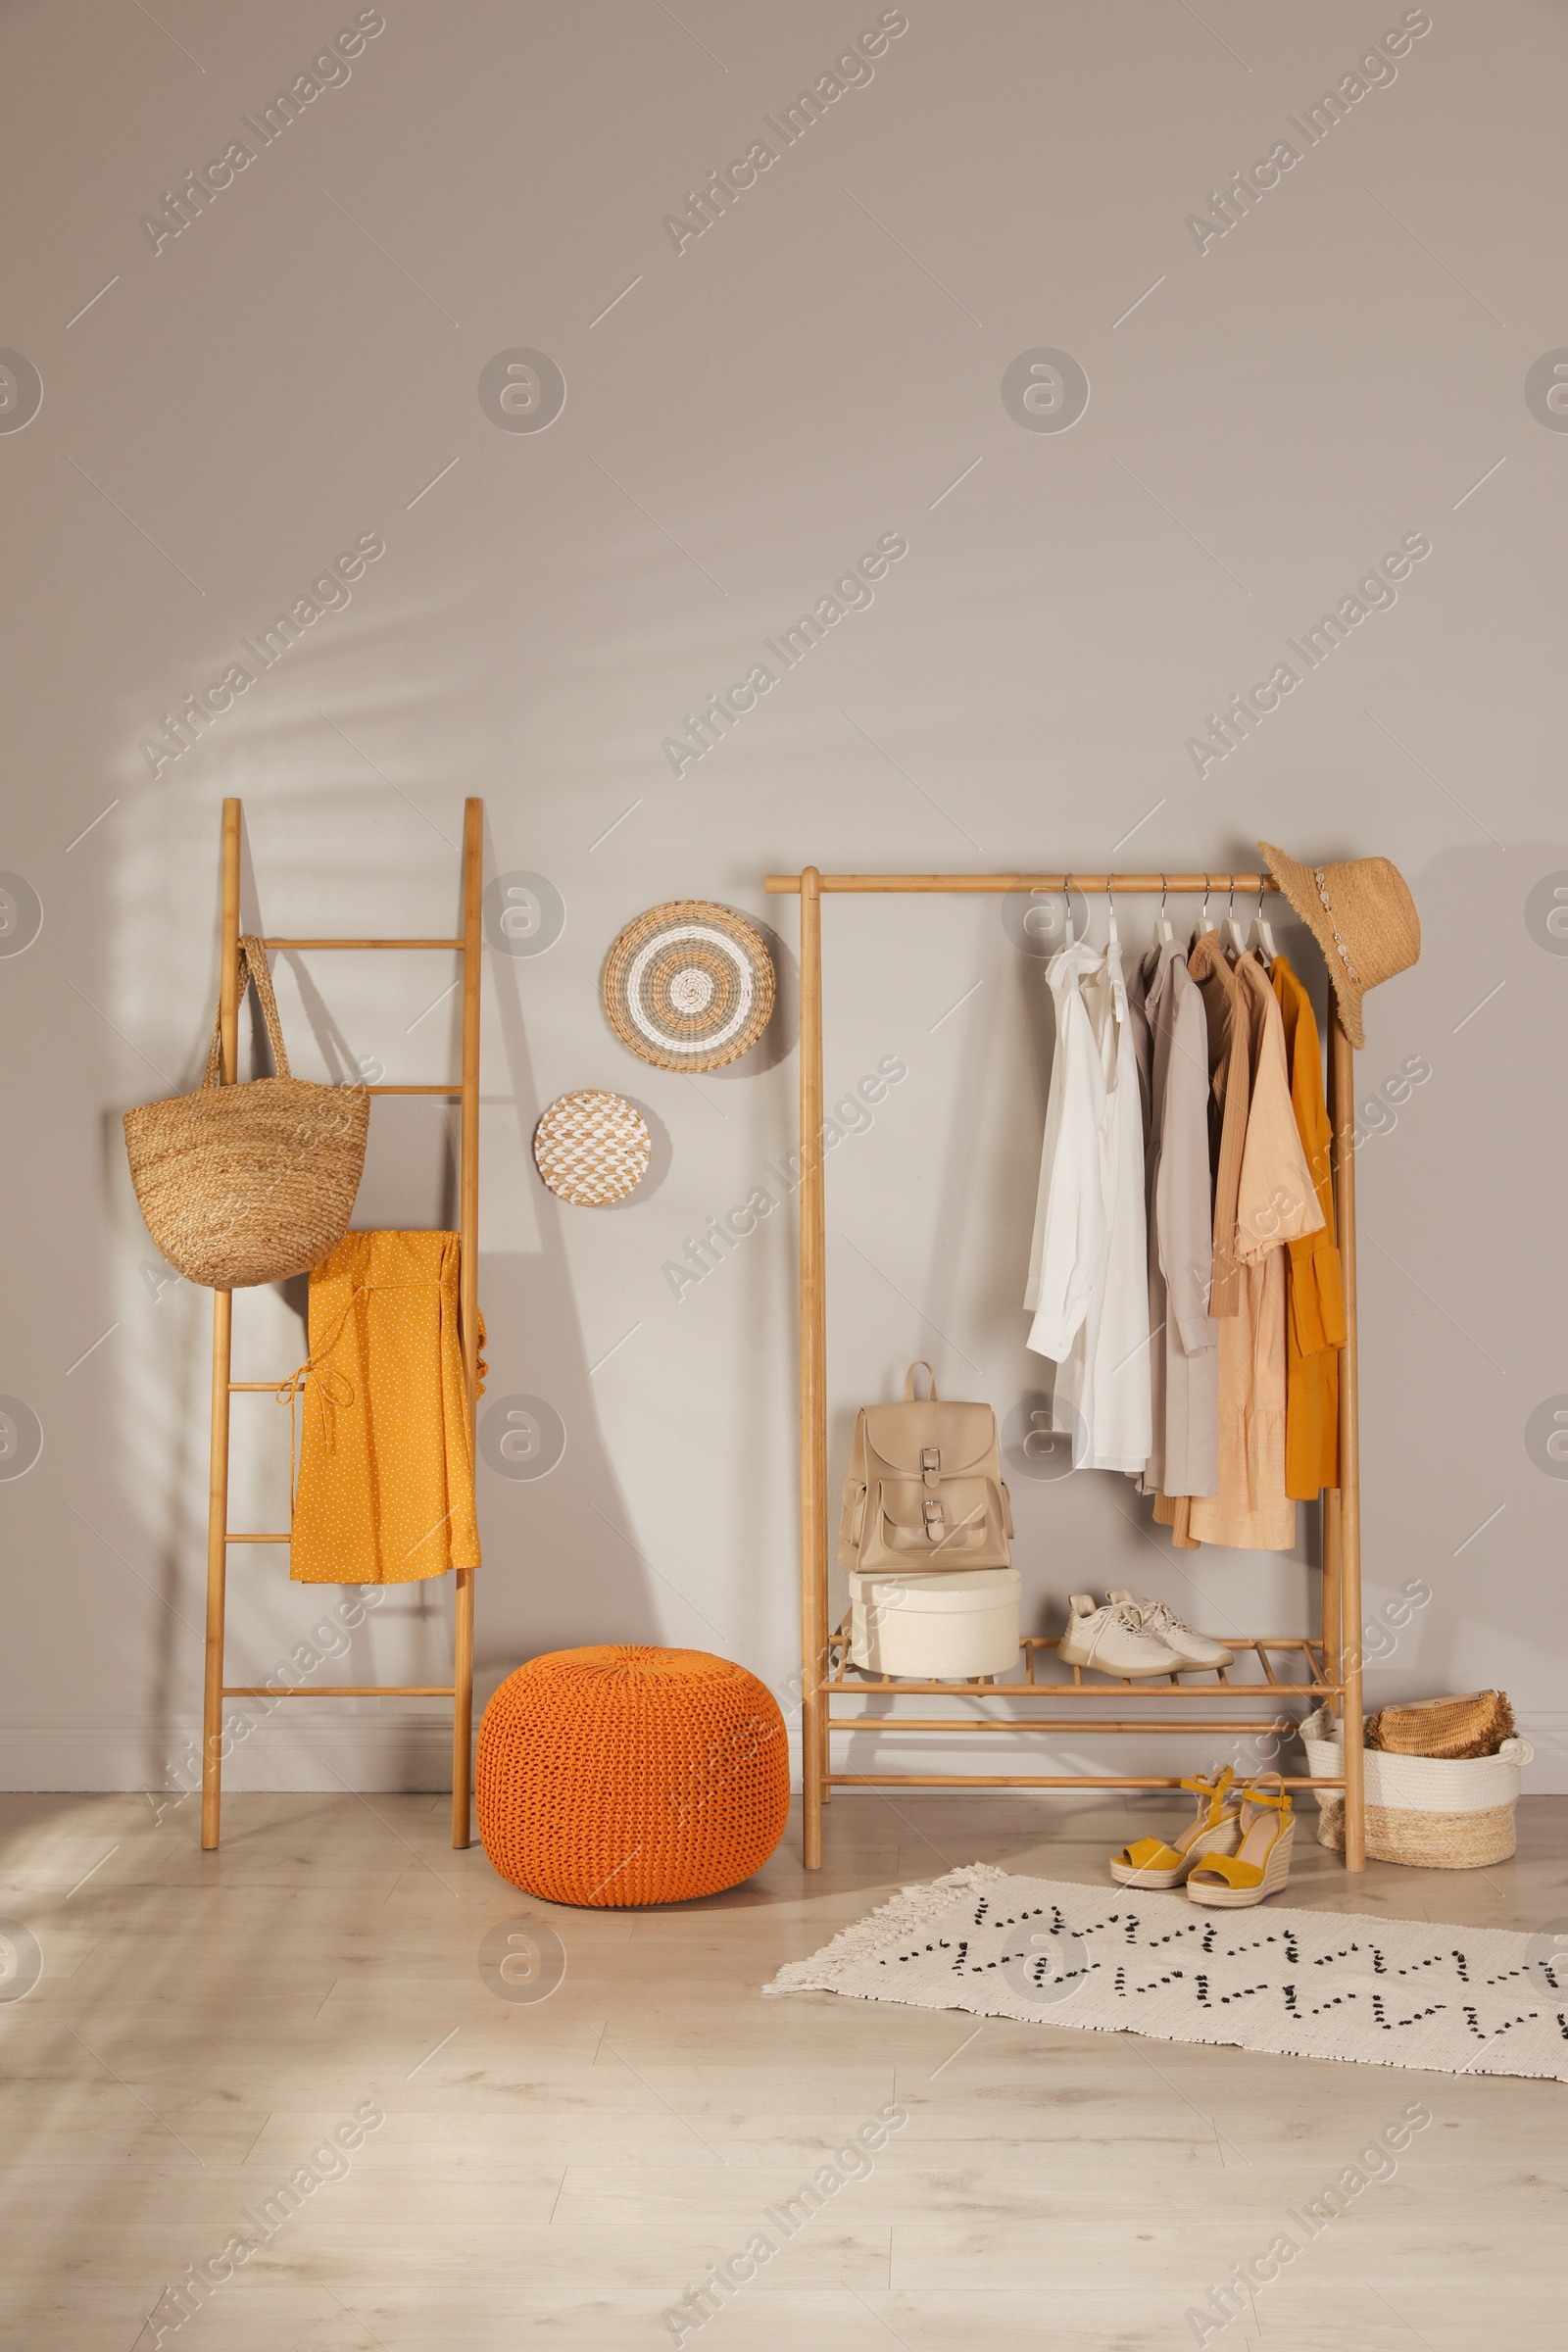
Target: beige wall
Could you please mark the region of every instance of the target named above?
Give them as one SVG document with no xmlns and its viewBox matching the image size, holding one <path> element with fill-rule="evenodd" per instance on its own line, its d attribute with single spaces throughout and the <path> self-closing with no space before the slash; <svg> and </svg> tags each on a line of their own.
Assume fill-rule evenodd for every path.
<svg viewBox="0 0 1568 2352">
<path fill-rule="evenodd" d="M 609 1034 L 595 991 L 615 929 L 660 899 L 712 895 L 777 925 L 788 979 L 796 910 L 761 892 L 770 867 L 1247 866 L 1259 833 L 1308 857 L 1392 856 L 1422 910 L 1423 962 L 1370 999 L 1361 1097 L 1418 1056 L 1432 1071 L 1360 1154 L 1368 1620 L 1413 1577 L 1434 1592 L 1371 1681 L 1375 1697 L 1504 1684 L 1544 1752 L 1533 1786 L 1566 1785 L 1559 1592 L 1567 1488 L 1526 1427 L 1568 1384 L 1562 1342 L 1562 949 L 1543 913 L 1568 861 L 1559 775 L 1564 435 L 1527 372 L 1567 340 L 1556 154 L 1568 46 L 1559 8 L 1448 1 L 1314 146 L 1291 124 L 1405 16 L 1398 6 L 962 5 L 927 0 L 792 147 L 766 125 L 881 17 L 875 5 L 384 6 L 384 24 L 265 147 L 253 124 L 356 10 L 32 5 L 0 16 L 9 270 L 0 338 L 40 373 L 42 409 L 1 441 L 12 691 L 0 866 L 23 878 L 1 957 L 8 1243 L 0 1387 L 38 1418 L 42 1457 L 0 1491 L 10 1592 L 0 1768 L 19 1787 L 162 1786 L 199 1723 L 209 1301 L 160 1275 L 123 1169 L 119 1113 L 196 1080 L 215 991 L 218 808 L 245 798 L 248 921 L 293 932 L 450 925 L 463 796 L 485 796 L 491 871 L 546 876 L 566 916 L 547 954 L 488 958 L 484 1228 L 491 1408 L 527 1394 L 561 1416 L 565 1457 L 538 1481 L 483 1473 L 482 1684 L 546 1646 L 622 1637 L 718 1648 L 783 1686 L 795 1667 L 793 1234 L 782 1210 L 678 1300 L 663 1267 L 793 1140 L 793 1041 L 701 1082 L 647 1069 Z M 1038 1381 L 1020 1309 L 1046 1082 L 1041 978 L 993 902 L 876 903 L 827 909 L 829 1100 L 893 1055 L 909 1073 L 829 1162 L 835 1478 L 853 1415 L 918 1352 L 1005 1416 Z M 1032 1623 L 1048 1629 L 1069 1589 L 1132 1581 L 1218 1629 L 1298 1624 L 1311 1601 L 1310 1558 L 1171 1557 L 1115 1479 L 1013 1480 Z M 456 1042 L 437 959 L 317 957 L 278 983 L 301 1072 L 440 1076 Z M 657 1183 L 618 1214 L 564 1209 L 536 1184 L 527 1142 L 542 1105 L 584 1084 L 624 1089 L 652 1117 Z M 438 1723 L 326 1707 L 258 1728 L 233 1766 L 253 1786 L 438 1783 Z M 702 760 L 671 760 L 664 742 L 887 533 L 908 553 Z M 1409 533 L 1432 552 L 1223 762 L 1187 744 Z M 145 741 L 362 538 L 385 551 L 177 760 Z M 427 1224 L 452 1213 L 441 1115 L 379 1106 L 359 1222 Z M 321 1618 L 273 1554 L 248 1553 L 233 1572 L 233 1664 L 265 1671 Z M 451 1603 L 442 1586 L 394 1594 L 356 1643 L 356 1671 L 392 1680 L 440 1668 Z M 1069 431 L 1025 430 L 1001 391 L 1009 365 L 1043 347 L 1071 355 L 1091 393 Z M 548 354 L 567 391 L 548 430 L 504 430 L 480 376 L 518 348 Z M 281 1415 L 243 1401 L 235 1516 L 283 1508 Z M 700 237 L 664 225 L 706 174 L 765 139 L 778 157 Z M 305 1351 L 289 1299 L 242 1300 L 238 1371 L 287 1371 Z M 1285 139 L 1300 158 L 1220 237 L 1207 195 Z M 240 138 L 255 157 L 174 235 L 163 194 Z"/>
</svg>

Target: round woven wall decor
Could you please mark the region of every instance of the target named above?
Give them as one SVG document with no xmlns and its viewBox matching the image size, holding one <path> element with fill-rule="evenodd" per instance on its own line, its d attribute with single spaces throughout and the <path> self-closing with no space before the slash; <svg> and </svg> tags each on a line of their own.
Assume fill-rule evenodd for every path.
<svg viewBox="0 0 1568 2352">
<path fill-rule="evenodd" d="M 561 1198 L 574 1205 L 608 1205 L 622 1200 L 634 1191 L 648 1171 L 653 1147 L 649 1129 L 636 1107 L 620 1096 L 601 1090 L 579 1090 L 560 1097 L 542 1114 L 532 1139 L 535 1160 L 544 1183 Z"/>
<path fill-rule="evenodd" d="M 612 1027 L 624 1046 L 654 1066 L 685 1071 L 713 1069 L 738 1058 L 756 1044 L 767 1026 L 775 1001 L 775 973 L 767 948 L 757 929 L 740 914 L 710 902 L 687 901 L 662 905 L 637 917 L 614 940 L 604 971 L 604 1000 Z"/>
</svg>

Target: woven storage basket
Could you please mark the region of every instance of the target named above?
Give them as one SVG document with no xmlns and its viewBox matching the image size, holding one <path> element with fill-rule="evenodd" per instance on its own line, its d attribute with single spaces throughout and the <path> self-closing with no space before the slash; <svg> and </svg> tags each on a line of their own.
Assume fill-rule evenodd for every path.
<svg viewBox="0 0 1568 2352">
<path fill-rule="evenodd" d="M 1521 1769 L 1535 1754 L 1529 1741 L 1511 1738 L 1494 1755 L 1462 1759 L 1406 1756 L 1373 1749 L 1364 1750 L 1367 1852 L 1374 1859 L 1428 1869 L 1479 1868 L 1507 1859 L 1515 1850 L 1514 1809 L 1521 1788 Z M 1311 1774 L 1328 1778 L 1343 1777 L 1343 1743 L 1337 1724 L 1321 1709 L 1305 1721 L 1300 1729 Z M 1341 1851 L 1344 1845 L 1344 1800 L 1341 1791 L 1321 1793 L 1318 1842 Z"/>
<path fill-rule="evenodd" d="M 132 1109 L 122 1119 L 131 1176 L 148 1231 L 168 1261 L 195 1284 L 224 1290 L 271 1283 L 314 1268 L 331 1252 L 347 1229 L 363 1170 L 369 1109 L 368 1089 L 328 1086 L 291 1077 L 263 943 L 251 936 L 240 941 L 240 996 L 248 979 L 257 987 L 278 1075 L 238 1084 L 220 1083 L 220 1026 L 216 1026 L 202 1086 L 197 1092 Z"/>
<path fill-rule="evenodd" d="M 550 1653 L 526 1663 L 500 1686 L 485 1710 L 477 1741 L 475 1795 L 480 1833 L 488 1859 L 502 1876 L 546 1901 L 595 1907 L 635 1906 L 714 1894 L 751 1876 L 771 1855 L 787 1824 L 790 1796 L 788 1743 L 780 1709 L 766 1686 L 739 1665 L 705 1652 L 612 1643 Z"/>
</svg>

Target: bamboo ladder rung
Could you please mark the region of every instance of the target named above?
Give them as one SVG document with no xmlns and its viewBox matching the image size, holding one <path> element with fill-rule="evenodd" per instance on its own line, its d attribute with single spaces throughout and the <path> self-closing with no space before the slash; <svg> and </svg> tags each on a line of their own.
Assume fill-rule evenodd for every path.
<svg viewBox="0 0 1568 2352">
<path fill-rule="evenodd" d="M 264 949 L 282 951 L 320 950 L 384 951 L 466 950 L 466 941 L 462 938 L 269 938 L 263 940 Z"/>
<path fill-rule="evenodd" d="M 425 1697 L 452 1697 L 456 1695 L 454 1686 L 314 1686 L 310 1688 L 269 1685 L 265 1686 L 224 1686 L 223 1696 L 264 1696 L 271 1698 L 359 1697 L 418 1696 Z"/>
<path fill-rule="evenodd" d="M 215 1291 L 208 1543 L 208 1568 L 201 1842 L 206 1850 L 218 1846 L 220 1830 L 222 1703 L 226 1697 L 435 1697 L 453 1701 L 453 1845 L 470 1843 L 473 1612 L 472 1569 L 455 1570 L 454 1679 L 448 1686 L 227 1686 L 222 1683 L 226 1603 L 226 1552 L 231 1544 L 288 1544 L 290 1532 L 233 1531 L 228 1526 L 229 1398 L 236 1394 L 276 1394 L 290 1384 L 231 1379 L 232 1294 Z M 267 951 L 448 951 L 461 955 L 462 1073 L 455 1082 L 384 1082 L 367 1087 L 369 1095 L 444 1098 L 462 1102 L 459 1179 L 460 1316 L 471 1457 L 477 1394 L 477 1313 L 479 1040 L 483 828 L 483 802 L 466 800 L 462 857 L 463 929 L 459 937 L 265 937 Z M 237 956 L 240 932 L 241 803 L 230 797 L 222 809 L 220 1035 L 223 1084 L 237 1078 L 238 1019 Z"/>
</svg>

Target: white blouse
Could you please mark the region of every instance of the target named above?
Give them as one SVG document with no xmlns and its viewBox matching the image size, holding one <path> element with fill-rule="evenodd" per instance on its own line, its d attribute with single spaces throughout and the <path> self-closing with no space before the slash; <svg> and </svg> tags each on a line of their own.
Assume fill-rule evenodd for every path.
<svg viewBox="0 0 1568 2352">
<path fill-rule="evenodd" d="M 1071 1426 L 1074 1466 L 1142 1472 L 1152 1444 L 1149 1301 L 1143 1126 L 1136 1046 L 1113 914 L 1105 953 L 1072 940 L 1052 959 L 1045 974 L 1055 1004 L 1055 1041 L 1025 1307 L 1034 1313 L 1027 1345 L 1059 1364 L 1054 1390 L 1057 1427 Z"/>
</svg>

